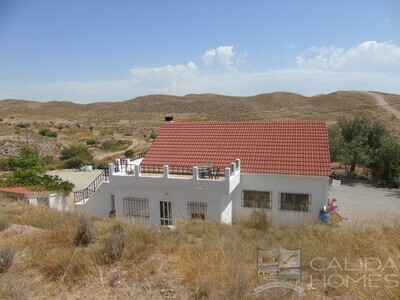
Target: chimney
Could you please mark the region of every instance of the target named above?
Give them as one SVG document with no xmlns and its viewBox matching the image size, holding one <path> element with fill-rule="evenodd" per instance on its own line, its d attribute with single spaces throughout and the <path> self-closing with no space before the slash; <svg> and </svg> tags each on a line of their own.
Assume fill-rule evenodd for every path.
<svg viewBox="0 0 400 300">
<path fill-rule="evenodd" d="M 173 122 L 173 115 L 169 115 L 171 116 L 165 116 L 165 122 Z"/>
</svg>

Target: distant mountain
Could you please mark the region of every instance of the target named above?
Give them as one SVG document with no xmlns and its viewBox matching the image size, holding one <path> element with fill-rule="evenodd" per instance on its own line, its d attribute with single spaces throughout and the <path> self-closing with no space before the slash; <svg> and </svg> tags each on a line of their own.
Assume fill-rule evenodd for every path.
<svg viewBox="0 0 400 300">
<path fill-rule="evenodd" d="M 354 115 L 363 107 L 377 114 L 386 115 L 386 111 L 381 108 L 373 108 L 377 103 L 371 95 L 365 92 L 345 91 L 340 91 L 329 94 L 325 94 L 308 97 L 293 93 L 279 92 L 246 97 L 238 97 L 210 94 L 190 94 L 182 97 L 167 95 L 151 95 L 120 102 L 102 102 L 87 104 L 78 104 L 64 101 L 38 102 L 22 100 L 0 100 L 0 118 L 14 118 L 28 120 L 48 120 L 84 122 L 115 122 L 119 120 L 129 120 L 137 122 L 143 121 L 147 123 L 154 121 L 158 125 L 162 120 L 162 115 L 173 114 L 176 120 L 236 120 L 279 119 L 324 119 L 330 121 L 336 120 L 339 115 L 344 114 Z M 381 93 L 392 104 L 400 101 L 400 95 L 386 94 Z"/>
</svg>

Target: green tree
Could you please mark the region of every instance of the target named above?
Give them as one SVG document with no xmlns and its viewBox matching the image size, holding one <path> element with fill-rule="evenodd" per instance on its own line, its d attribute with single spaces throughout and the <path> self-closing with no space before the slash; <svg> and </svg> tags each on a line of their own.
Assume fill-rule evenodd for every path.
<svg viewBox="0 0 400 300">
<path fill-rule="evenodd" d="M 22 169 L 33 169 L 40 173 L 44 172 L 44 170 L 40 163 L 39 158 L 39 154 L 37 149 L 33 147 L 26 147 L 28 146 L 20 148 L 20 157 L 11 157 L 3 159 L 0 164 L 1 168 L 6 171 L 16 171 Z"/>
<path fill-rule="evenodd" d="M 67 181 L 63 181 L 60 177 L 44 174 L 40 174 L 34 170 L 30 169 L 23 170 L 19 170 L 15 172 L 7 179 L 0 182 L 0 185 L 9 187 L 24 186 L 30 187 L 38 190 L 57 191 L 67 195 L 71 192 L 74 186 L 71 182 Z"/>
<path fill-rule="evenodd" d="M 329 129 L 329 141 L 332 161 L 339 161 L 350 166 L 351 171 L 355 170 L 356 165 L 363 165 L 371 168 L 373 177 L 378 181 L 387 186 L 398 186 L 400 155 L 400 145 L 384 122 L 384 121 L 367 113 L 362 113 L 354 118 L 340 117 L 337 124 L 333 126 Z"/>
<path fill-rule="evenodd" d="M 338 126 L 332 126 L 328 128 L 330 155 L 331 162 L 332 161 L 340 161 L 342 158 L 344 153 L 342 153 L 343 151 L 343 142 L 342 131 L 340 127 Z"/>
<path fill-rule="evenodd" d="M 68 181 L 63 181 L 60 177 L 43 174 L 44 170 L 40 163 L 38 149 L 31 147 L 23 147 L 20 151 L 20 157 L 16 158 L 8 158 L 2 161 L 2 166 L 6 166 L 6 169 L 13 172 L 10 176 L 4 179 L 0 179 L 0 186 L 12 187 L 21 186 L 29 187 L 40 190 L 55 191 L 61 192 L 67 195 L 72 191 L 74 185 Z"/>
</svg>

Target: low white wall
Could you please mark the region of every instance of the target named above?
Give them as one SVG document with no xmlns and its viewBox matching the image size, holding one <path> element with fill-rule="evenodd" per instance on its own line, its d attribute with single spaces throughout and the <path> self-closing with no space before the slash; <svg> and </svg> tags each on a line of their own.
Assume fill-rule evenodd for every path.
<svg viewBox="0 0 400 300">
<path fill-rule="evenodd" d="M 35 196 L 28 196 L 28 200 L 29 204 L 33 205 L 37 205 L 38 204 L 37 197 Z"/>
<path fill-rule="evenodd" d="M 49 207 L 51 207 L 51 208 L 63 211 L 68 210 L 67 203 L 67 196 L 62 195 L 64 194 L 53 193 L 55 194 L 51 194 L 47 197 L 49 197 Z"/>
<path fill-rule="evenodd" d="M 250 214 L 253 210 L 252 208 L 242 207 L 242 190 L 270 191 L 272 195 L 271 203 L 272 207 L 266 211 L 272 217 L 274 224 L 292 224 L 317 221 L 320 209 L 327 203 L 328 195 L 328 177 L 316 176 L 289 175 L 257 174 L 242 173 L 240 183 L 232 194 L 233 202 L 233 220 L 236 222 L 242 217 Z M 302 193 L 311 194 L 311 212 L 299 212 L 279 210 L 279 192 Z"/>
</svg>

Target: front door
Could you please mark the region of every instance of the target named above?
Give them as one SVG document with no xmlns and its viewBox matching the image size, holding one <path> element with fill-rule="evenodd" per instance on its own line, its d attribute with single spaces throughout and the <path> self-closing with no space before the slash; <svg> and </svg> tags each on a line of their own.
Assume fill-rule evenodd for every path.
<svg viewBox="0 0 400 300">
<path fill-rule="evenodd" d="M 160 201 L 160 218 L 161 226 L 173 225 L 172 224 L 172 206 L 171 201 Z"/>
</svg>

